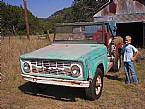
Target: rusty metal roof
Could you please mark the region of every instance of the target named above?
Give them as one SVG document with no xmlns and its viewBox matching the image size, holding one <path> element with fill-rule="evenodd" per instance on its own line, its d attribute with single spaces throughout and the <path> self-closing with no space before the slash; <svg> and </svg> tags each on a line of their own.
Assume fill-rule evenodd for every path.
<svg viewBox="0 0 145 109">
<path fill-rule="evenodd" d="M 145 22 L 145 13 L 134 13 L 130 14 L 121 14 L 109 16 L 102 16 L 94 17 L 94 20 L 95 22 L 106 21 L 114 20 L 118 23 L 126 23 L 141 22 Z"/>
<path fill-rule="evenodd" d="M 145 13 L 135 13 L 131 14 L 124 14 L 116 15 L 113 17 L 116 22 L 119 23 L 123 23 L 136 22 L 145 22 Z"/>
</svg>

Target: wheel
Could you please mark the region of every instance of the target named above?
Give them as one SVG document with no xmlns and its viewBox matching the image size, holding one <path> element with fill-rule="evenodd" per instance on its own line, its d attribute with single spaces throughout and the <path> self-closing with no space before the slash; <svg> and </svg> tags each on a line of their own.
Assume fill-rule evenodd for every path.
<svg viewBox="0 0 145 109">
<path fill-rule="evenodd" d="M 121 66 L 121 57 L 120 56 L 116 56 L 113 62 L 112 70 L 115 72 L 118 72 L 120 70 Z"/>
<path fill-rule="evenodd" d="M 103 87 L 103 73 L 101 68 L 97 68 L 97 70 L 93 79 L 90 83 L 90 86 L 89 87 L 85 89 L 86 97 L 87 99 L 92 100 L 98 99 L 101 95 Z"/>
</svg>

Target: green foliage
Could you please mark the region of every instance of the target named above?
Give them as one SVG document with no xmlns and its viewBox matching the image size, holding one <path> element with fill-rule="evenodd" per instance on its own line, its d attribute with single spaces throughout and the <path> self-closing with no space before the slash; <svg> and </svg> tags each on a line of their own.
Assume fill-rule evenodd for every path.
<svg viewBox="0 0 145 109">
<path fill-rule="evenodd" d="M 77 22 L 84 21 L 82 22 L 87 21 L 92 21 L 93 20 L 93 16 L 96 12 L 95 11 L 96 0 L 74 0 L 73 9 L 73 15 L 75 19 L 73 20 Z"/>
<path fill-rule="evenodd" d="M 73 13 L 72 13 L 74 17 L 74 21 L 78 22 L 83 21 L 92 21 L 93 19 L 94 14 L 95 14 L 103 8 L 106 6 L 103 4 L 109 0 L 96 0 L 98 1 L 94 0 L 74 0 L 72 8 L 73 8 Z"/>
<path fill-rule="evenodd" d="M 0 2 L 0 6 L 2 11 L 1 16 L 1 29 L 2 35 L 21 35 L 26 34 L 25 24 L 24 17 L 24 9 L 22 7 L 14 6 L 9 5 L 4 3 L 5 2 Z M 33 14 L 29 11 L 28 10 L 28 15 L 30 30 L 30 34 L 32 34 L 41 33 L 42 31 L 42 27 L 39 23 L 39 19 L 32 15 Z"/>
<path fill-rule="evenodd" d="M 105 4 L 102 8 L 102 6 L 104 3 L 105 2 L 109 0 L 97 0 L 99 1 L 93 0 L 74 0 L 71 7 L 70 8 L 66 8 L 62 10 L 58 11 L 48 18 L 48 21 L 52 21 L 52 19 L 54 23 L 69 22 L 86 22 L 93 21 L 93 18 L 94 14 L 95 14 L 103 8 L 105 7 Z"/>
<path fill-rule="evenodd" d="M 63 23 L 74 22 L 73 19 L 72 12 L 72 8 L 65 8 L 65 9 L 58 11 L 51 16 L 47 19 L 47 27 L 49 27 L 49 31 L 52 32 L 54 32 L 54 30 L 56 23 Z"/>
</svg>

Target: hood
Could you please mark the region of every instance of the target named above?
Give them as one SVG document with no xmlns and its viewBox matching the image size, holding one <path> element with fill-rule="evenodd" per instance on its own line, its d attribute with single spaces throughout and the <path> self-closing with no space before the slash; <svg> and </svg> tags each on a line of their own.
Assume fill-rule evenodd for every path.
<svg viewBox="0 0 145 109">
<path fill-rule="evenodd" d="M 101 48 L 102 50 L 104 47 L 104 45 L 102 44 L 53 44 L 48 46 L 47 46 L 43 48 L 37 50 L 30 53 L 25 54 L 20 56 L 20 58 L 25 59 L 45 59 L 66 60 L 79 60 L 81 58 L 85 57 L 85 55 L 86 55 L 90 52 L 94 50 L 97 51 L 97 49 Z"/>
</svg>

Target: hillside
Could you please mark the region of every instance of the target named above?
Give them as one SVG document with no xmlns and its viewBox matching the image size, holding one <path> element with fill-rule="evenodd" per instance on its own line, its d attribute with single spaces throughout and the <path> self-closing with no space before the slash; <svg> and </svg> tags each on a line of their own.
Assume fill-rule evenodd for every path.
<svg viewBox="0 0 145 109">
<path fill-rule="evenodd" d="M 14 6 L 7 4 L 4 2 L 0 2 L 1 9 L 2 11 L 1 15 L 2 19 L 2 24 L 1 24 L 3 28 L 1 28 L 2 35 L 6 36 L 9 35 L 22 35 L 26 34 L 24 16 L 24 10 L 23 8 L 18 6 Z M 30 28 L 30 34 L 43 34 L 44 29 L 45 30 L 49 30 L 50 32 L 54 32 L 54 27 L 56 23 L 67 22 L 74 22 L 70 20 L 72 19 L 71 18 L 72 8 L 66 8 L 62 10 L 57 11 L 48 18 L 39 18 L 35 17 L 28 9 L 28 20 Z"/>
</svg>

